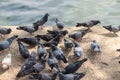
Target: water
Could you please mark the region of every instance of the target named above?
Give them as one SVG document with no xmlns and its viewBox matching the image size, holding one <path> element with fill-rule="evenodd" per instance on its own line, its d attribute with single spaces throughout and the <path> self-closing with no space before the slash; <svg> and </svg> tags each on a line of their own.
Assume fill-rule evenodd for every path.
<svg viewBox="0 0 120 80">
<path fill-rule="evenodd" d="M 49 13 L 50 15 L 49 20 L 46 25 L 55 25 L 55 21 L 54 23 L 55 18 L 58 18 L 66 25 L 72 26 L 76 24 L 76 22 L 82 22 L 87 21 L 93 19 L 97 19 L 102 21 L 102 25 L 110 25 L 108 24 L 119 25 L 120 23 L 120 0 L 0 0 L 0 25 L 8 25 L 12 26 L 17 25 L 32 25 L 33 22 L 41 18 L 45 13 Z"/>
</svg>

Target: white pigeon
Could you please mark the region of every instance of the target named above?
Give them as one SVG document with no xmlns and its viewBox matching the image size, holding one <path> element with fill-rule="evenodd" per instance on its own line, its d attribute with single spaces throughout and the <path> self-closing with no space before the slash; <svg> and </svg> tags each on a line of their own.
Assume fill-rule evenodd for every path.
<svg viewBox="0 0 120 80">
<path fill-rule="evenodd" d="M 11 67 L 11 62 L 12 62 L 11 58 L 12 54 L 10 52 L 5 56 L 7 57 L 4 57 L 3 61 L 2 59 L 2 67 L 4 70 L 9 68 L 10 65 Z"/>
</svg>

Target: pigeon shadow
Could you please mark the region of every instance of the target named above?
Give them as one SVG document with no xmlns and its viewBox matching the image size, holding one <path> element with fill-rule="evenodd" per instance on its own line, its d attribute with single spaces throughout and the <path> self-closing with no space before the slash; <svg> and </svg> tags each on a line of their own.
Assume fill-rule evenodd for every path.
<svg viewBox="0 0 120 80">
<path fill-rule="evenodd" d="M 61 50 L 63 51 L 65 56 L 67 57 L 68 56 L 70 52 L 67 50 L 66 50 L 64 46 L 60 46 Z"/>
<path fill-rule="evenodd" d="M 74 55 L 70 55 L 68 58 L 68 63 L 70 64 L 75 62 L 78 61 L 79 58 L 74 57 Z"/>
<path fill-rule="evenodd" d="M 90 48 L 89 50 L 88 48 L 87 53 L 87 57 L 88 57 L 92 64 L 96 63 L 96 61 L 98 57 L 97 58 L 98 55 L 97 54 L 93 54 Z"/>
<path fill-rule="evenodd" d="M 107 33 L 103 34 L 99 34 L 107 37 L 118 37 L 118 35 L 116 34 L 110 33 Z"/>
</svg>

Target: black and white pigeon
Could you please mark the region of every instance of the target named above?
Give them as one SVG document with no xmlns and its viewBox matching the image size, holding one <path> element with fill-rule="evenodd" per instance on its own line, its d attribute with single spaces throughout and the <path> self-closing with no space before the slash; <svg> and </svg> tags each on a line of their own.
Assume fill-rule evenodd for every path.
<svg viewBox="0 0 120 80">
<path fill-rule="evenodd" d="M 34 79 L 43 80 L 56 80 L 57 74 L 58 73 L 41 73 L 39 74 L 31 74 L 29 77 L 29 79 L 33 79 L 32 80 Z"/>
<path fill-rule="evenodd" d="M 38 20 L 34 23 L 32 24 L 36 24 L 42 27 L 40 28 L 43 29 L 43 25 L 48 21 L 48 18 L 49 14 L 47 13 L 39 20 Z"/>
<path fill-rule="evenodd" d="M 55 20 L 57 28 L 61 30 L 62 29 L 64 28 L 64 24 L 58 20 L 58 18 L 55 19 L 57 20 Z"/>
<path fill-rule="evenodd" d="M 81 23 L 77 23 L 76 27 L 83 26 L 88 28 L 89 31 L 91 26 L 92 27 L 102 22 L 98 21 L 100 20 L 89 20 L 91 21 Z"/>
<path fill-rule="evenodd" d="M 20 30 L 22 30 L 31 34 L 35 32 L 39 29 L 39 24 L 38 26 L 35 22 L 33 25 L 34 26 L 20 26 L 15 29 Z"/>
<path fill-rule="evenodd" d="M 40 60 L 44 60 L 46 58 L 47 54 L 47 52 L 44 45 L 42 43 L 38 43 L 38 45 L 37 52 Z"/>
<path fill-rule="evenodd" d="M 52 72 L 53 69 L 58 72 L 60 72 L 60 67 L 59 69 L 58 61 L 51 52 L 49 52 L 48 63 L 49 67 L 50 66 Z"/>
<path fill-rule="evenodd" d="M 67 65 L 62 72 L 63 74 L 67 74 L 74 73 L 81 67 L 83 63 L 87 61 L 87 58 L 85 58 L 79 61 L 74 62 L 74 63 Z"/>
<path fill-rule="evenodd" d="M 30 37 L 28 38 L 18 38 L 17 40 L 21 42 L 25 43 L 31 46 L 36 46 L 40 40 L 40 38 Z"/>
<path fill-rule="evenodd" d="M 56 37 L 56 35 L 54 36 L 55 35 L 50 34 L 47 34 L 43 35 L 37 35 L 34 37 L 39 38 L 45 41 L 49 41 L 53 39 L 55 37 Z"/>
<path fill-rule="evenodd" d="M 37 54 L 33 51 L 32 50 L 31 55 L 24 64 L 21 68 L 17 75 L 15 76 L 18 78 L 22 77 L 26 75 L 26 70 L 27 72 L 30 68 L 31 70 L 31 66 L 32 67 L 36 64 L 36 60 L 35 56 L 36 58 L 35 54 Z"/>
<path fill-rule="evenodd" d="M 12 32 L 11 28 L 0 28 L 0 34 L 3 35 L 10 34 Z"/>
<path fill-rule="evenodd" d="M 71 51 L 73 46 L 73 42 L 69 39 L 64 39 L 64 44 L 65 48 L 67 51 Z"/>
<path fill-rule="evenodd" d="M 114 33 L 115 34 L 120 31 L 120 26 L 115 26 L 109 25 L 107 26 L 103 26 L 105 29 L 109 31 Z"/>
<path fill-rule="evenodd" d="M 0 43 L 0 51 L 4 50 L 8 48 L 9 48 L 13 41 L 14 40 L 19 36 L 17 35 L 13 35 L 13 36 L 9 38 L 4 40 L 1 42 Z"/>
<path fill-rule="evenodd" d="M 19 41 L 18 40 L 18 45 L 20 54 L 22 57 L 26 59 L 26 58 L 30 57 L 30 55 L 28 49 Z"/>
<path fill-rule="evenodd" d="M 100 45 L 95 41 L 97 40 L 93 40 L 93 42 L 91 44 L 91 49 L 93 53 L 100 52 L 101 52 L 101 48 Z"/>
<path fill-rule="evenodd" d="M 68 62 L 62 50 L 58 48 L 53 44 L 51 44 L 51 47 L 53 55 L 59 60 L 64 61 L 62 62 L 67 63 Z"/>
<path fill-rule="evenodd" d="M 74 46 L 75 44 L 74 49 L 74 56 L 78 58 L 80 58 L 81 57 L 83 53 L 83 49 L 82 48 L 78 42 L 74 42 Z"/>
<path fill-rule="evenodd" d="M 85 36 L 88 31 L 89 30 L 85 30 L 83 31 L 79 31 L 72 34 L 69 34 L 69 38 L 71 38 L 79 42 L 81 41 L 84 36 Z"/>
<path fill-rule="evenodd" d="M 79 73 L 67 74 L 59 73 L 59 80 L 79 80 L 85 76 L 85 73 Z"/>
</svg>

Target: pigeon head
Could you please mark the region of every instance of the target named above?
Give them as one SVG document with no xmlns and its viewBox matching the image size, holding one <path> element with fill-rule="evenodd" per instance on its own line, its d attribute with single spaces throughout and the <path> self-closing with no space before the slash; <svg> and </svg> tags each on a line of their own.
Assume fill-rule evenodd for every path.
<svg viewBox="0 0 120 80">
<path fill-rule="evenodd" d="M 51 46 L 52 50 L 56 50 L 58 48 L 53 44 L 49 45 Z"/>
<path fill-rule="evenodd" d="M 56 23 L 59 21 L 57 17 L 55 20 Z"/>
<path fill-rule="evenodd" d="M 45 15 L 46 17 L 50 16 L 49 13 L 46 13 Z"/>
<path fill-rule="evenodd" d="M 91 23 L 92 21 L 94 25 L 99 24 L 100 24 L 102 23 L 98 20 L 91 20 Z"/>
<path fill-rule="evenodd" d="M 18 35 L 14 35 L 15 38 L 18 38 Z"/>
<path fill-rule="evenodd" d="M 35 36 L 35 38 L 38 40 L 36 41 L 40 41 L 40 38 L 39 38 Z"/>
<path fill-rule="evenodd" d="M 9 27 L 8 32 L 8 33 L 12 33 L 10 32 L 12 31 Z"/>
<path fill-rule="evenodd" d="M 31 57 L 36 57 L 36 52 L 34 51 L 31 52 Z"/>
<path fill-rule="evenodd" d="M 63 32 L 62 30 L 62 35 L 64 35 L 65 37 L 65 35 L 69 33 L 67 32 L 69 31 L 65 30 Z"/>
<path fill-rule="evenodd" d="M 93 40 L 93 43 L 96 43 L 96 40 Z"/>
<path fill-rule="evenodd" d="M 75 47 L 79 47 L 81 45 L 77 42 L 78 41 L 74 42 Z"/>
</svg>

